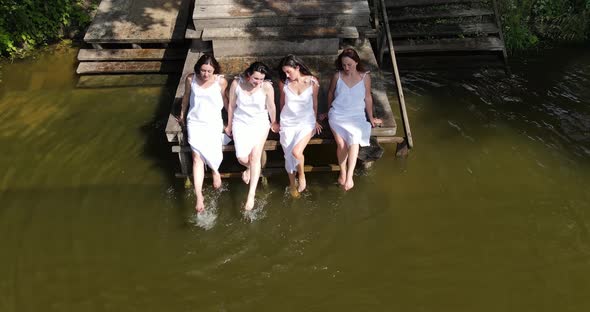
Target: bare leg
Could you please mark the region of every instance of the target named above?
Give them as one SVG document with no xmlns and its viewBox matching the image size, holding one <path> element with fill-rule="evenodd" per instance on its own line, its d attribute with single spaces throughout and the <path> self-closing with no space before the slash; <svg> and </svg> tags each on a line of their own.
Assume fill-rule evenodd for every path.
<svg viewBox="0 0 590 312">
<path fill-rule="evenodd" d="M 254 147 L 250 154 L 249 161 L 250 166 L 249 167 L 249 190 L 247 200 L 245 206 L 245 210 L 252 210 L 254 207 L 255 192 L 259 179 L 261 171 L 261 157 L 264 146 L 267 137 L 266 133 L 258 145 Z"/>
<path fill-rule="evenodd" d="M 344 190 L 348 191 L 348 190 L 352 189 L 354 185 L 353 178 L 354 170 L 355 168 L 359 150 L 359 144 L 353 144 L 349 147 L 348 154 L 348 162 L 347 166 L 348 172 L 347 170 L 346 182 L 344 186 Z"/>
<path fill-rule="evenodd" d="M 293 156 L 297 159 L 298 162 L 297 169 L 299 181 L 299 185 L 297 191 L 302 193 L 306 188 L 306 182 L 304 170 L 304 160 L 305 160 L 303 152 L 314 132 L 310 132 L 310 133 L 301 139 L 294 147 L 292 151 Z"/>
<path fill-rule="evenodd" d="M 246 169 L 242 174 L 242 180 L 243 180 L 245 184 L 249 184 L 250 178 L 250 156 L 249 156 L 245 158 L 237 158 L 240 164 L 246 167 Z"/>
<path fill-rule="evenodd" d="M 346 164 L 348 156 L 348 149 L 346 143 L 342 137 L 338 135 L 335 131 L 332 131 L 335 140 L 337 145 L 337 149 L 336 150 L 338 162 L 340 169 L 338 180 L 339 185 L 344 186 L 346 181 L 347 173 L 347 168 Z"/>
<path fill-rule="evenodd" d="M 289 184 L 289 189 L 290 195 L 294 198 L 298 198 L 300 197 L 300 193 L 297 190 L 296 180 L 295 177 L 295 173 L 288 173 L 289 180 L 290 186 Z"/>
<path fill-rule="evenodd" d="M 215 189 L 219 189 L 221 186 L 221 176 L 219 172 L 217 171 L 212 170 L 213 186 Z"/>
<path fill-rule="evenodd" d="M 204 200 L 202 192 L 202 188 L 204 177 L 204 163 L 199 153 L 193 151 L 192 156 L 193 154 L 193 175 L 195 190 L 196 200 L 196 204 L 195 208 L 197 212 L 201 212 L 205 210 L 204 204 Z"/>
</svg>

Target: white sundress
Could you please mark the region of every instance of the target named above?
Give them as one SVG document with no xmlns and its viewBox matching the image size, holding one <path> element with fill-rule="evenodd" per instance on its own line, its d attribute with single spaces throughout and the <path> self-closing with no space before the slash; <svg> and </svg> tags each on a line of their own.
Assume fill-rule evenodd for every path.
<svg viewBox="0 0 590 312">
<path fill-rule="evenodd" d="M 266 94 L 262 86 L 252 94 L 247 94 L 241 87 L 242 79 L 240 76 L 240 80 L 235 91 L 236 99 L 236 108 L 233 114 L 232 128 L 236 157 L 240 158 L 247 157 L 255 146 L 259 144 L 262 139 L 267 137 L 270 127 L 269 114 L 266 105 Z"/>
<path fill-rule="evenodd" d="M 202 88 L 197 84 L 196 77 L 193 75 L 190 92 L 190 104 L 187 119 L 188 142 L 194 152 L 198 153 L 206 164 L 214 171 L 218 171 L 223 158 L 222 145 L 228 142 L 228 138 L 223 132 L 224 126 L 221 111 L 224 105 L 219 81 L 222 76 L 217 75 L 213 84 L 206 88 Z"/>
<path fill-rule="evenodd" d="M 284 100 L 285 101 L 280 116 L 280 142 L 284 152 L 285 164 L 285 168 L 288 173 L 294 173 L 299 162 L 297 160 L 292 153 L 293 148 L 300 142 L 302 138 L 314 131 L 316 122 L 316 117 L 313 108 L 313 87 L 318 81 L 313 77 L 311 85 L 307 88 L 299 95 L 291 90 L 288 86 L 290 81 L 288 79 L 283 86 Z"/>
<path fill-rule="evenodd" d="M 341 79 L 340 72 L 337 82 L 335 92 L 335 97 L 333 101 L 328 116 L 330 126 L 335 133 L 342 137 L 348 146 L 355 144 L 360 144 L 360 146 L 369 146 L 369 142 L 371 133 L 371 125 L 367 120 L 365 113 L 365 87 L 364 80 L 368 72 L 363 75 L 361 80 L 352 87 L 348 87 L 345 82 Z"/>
</svg>

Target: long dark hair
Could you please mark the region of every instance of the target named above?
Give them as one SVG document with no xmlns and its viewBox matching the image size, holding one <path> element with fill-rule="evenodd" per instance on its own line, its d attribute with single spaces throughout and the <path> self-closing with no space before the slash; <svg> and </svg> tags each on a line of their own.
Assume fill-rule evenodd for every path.
<svg viewBox="0 0 590 312">
<path fill-rule="evenodd" d="M 243 77 L 247 77 L 251 76 L 254 72 L 260 72 L 260 73 L 265 75 L 264 81 L 265 80 L 271 80 L 269 67 L 265 64 L 257 61 L 257 62 L 252 63 L 243 73 Z"/>
<path fill-rule="evenodd" d="M 214 74 L 218 74 L 221 72 L 221 68 L 219 64 L 215 58 L 210 54 L 206 53 L 201 56 L 198 60 L 194 67 L 194 70 L 195 74 L 199 74 L 202 65 L 211 65 L 214 69 Z"/>
<path fill-rule="evenodd" d="M 365 68 L 361 61 L 357 51 L 351 48 L 346 48 L 340 53 L 335 62 L 336 69 L 339 71 L 343 69 L 342 60 L 343 57 L 347 57 L 350 58 L 356 62 L 357 62 L 356 70 L 360 72 L 365 72 Z"/>
<path fill-rule="evenodd" d="M 299 70 L 303 75 L 308 76 L 313 76 L 313 75 L 309 69 L 303 62 L 302 60 L 295 56 L 291 54 L 290 54 L 281 59 L 279 63 L 278 68 L 279 76 L 281 81 L 285 82 L 287 78 L 286 74 L 283 72 L 282 68 L 286 66 L 290 67 L 295 68 L 299 65 Z"/>
</svg>

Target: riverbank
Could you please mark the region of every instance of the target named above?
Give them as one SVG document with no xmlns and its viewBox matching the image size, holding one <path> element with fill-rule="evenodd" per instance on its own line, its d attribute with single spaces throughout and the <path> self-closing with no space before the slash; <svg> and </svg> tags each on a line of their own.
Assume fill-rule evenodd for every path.
<svg viewBox="0 0 590 312">
<path fill-rule="evenodd" d="M 0 57 L 21 58 L 28 56 L 34 50 L 42 46 L 67 39 L 80 40 L 91 21 L 101 0 L 37 0 L 23 1 L 8 0 L 0 2 Z"/>
</svg>

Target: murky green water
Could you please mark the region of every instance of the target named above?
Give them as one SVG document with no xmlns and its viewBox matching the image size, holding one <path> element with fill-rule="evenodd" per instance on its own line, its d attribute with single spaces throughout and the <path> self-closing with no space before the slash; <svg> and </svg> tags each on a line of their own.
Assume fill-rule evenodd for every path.
<svg viewBox="0 0 590 312">
<path fill-rule="evenodd" d="M 394 158 L 394 146 L 386 146 L 386 155 L 371 170 L 358 174 L 354 191 L 345 194 L 334 185 L 334 174 L 315 174 L 308 176 L 309 191 L 303 199 L 293 200 L 285 196 L 286 176 L 270 177 L 268 186 L 259 190 L 258 213 L 246 219 L 240 209 L 248 190 L 236 180 L 226 181 L 223 192 L 206 191 L 212 212 L 199 220 L 193 215 L 194 198 L 173 175 L 175 162 L 164 139 L 163 130 L 174 87 L 75 89 L 75 50 L 48 51 L 34 59 L 2 65 L 0 93 L 0 311 L 502 311 L 588 311 L 590 305 L 590 50 L 549 50 L 545 56 L 513 61 L 514 78 L 484 71 L 459 77 L 425 72 L 404 74 L 406 94 L 416 147 L 407 160 Z"/>
</svg>

